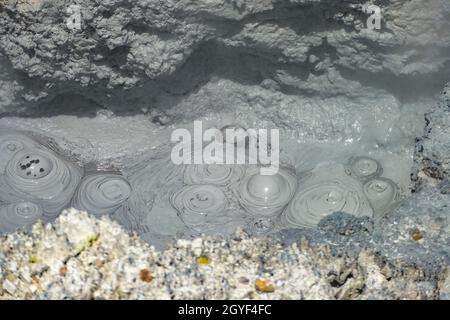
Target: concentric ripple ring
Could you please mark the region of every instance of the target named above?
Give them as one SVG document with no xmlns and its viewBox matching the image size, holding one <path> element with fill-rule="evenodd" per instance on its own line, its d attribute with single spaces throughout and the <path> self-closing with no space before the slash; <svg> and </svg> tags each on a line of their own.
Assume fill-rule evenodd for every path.
<svg viewBox="0 0 450 320">
<path fill-rule="evenodd" d="M 203 165 L 188 165 L 184 173 L 184 182 L 189 185 L 204 184 L 209 184 L 222 186 L 226 186 L 236 182 L 240 179 L 244 172 L 243 167 L 234 165 L 225 165 L 205 164 Z"/>
<path fill-rule="evenodd" d="M 220 217 L 229 204 L 224 193 L 217 187 L 213 185 L 194 185 L 192 186 L 187 186 L 172 195 L 170 200 L 173 207 L 177 210 L 180 217 L 187 226 L 195 229 L 199 228 L 218 217 Z"/>
<path fill-rule="evenodd" d="M 314 227 L 325 217 L 335 212 L 343 212 L 357 216 L 373 216 L 373 210 L 368 200 L 363 191 L 363 185 L 354 177 L 347 175 L 345 168 L 342 164 L 331 162 L 325 162 L 317 165 L 312 171 L 305 173 L 298 190 L 293 199 L 282 215 L 282 221 L 286 226 L 293 227 Z"/>
<path fill-rule="evenodd" d="M 289 225 L 297 227 L 313 227 L 317 225 L 321 219 L 335 212 L 344 212 L 358 216 L 371 215 L 372 211 L 367 201 L 363 195 L 355 190 L 348 189 L 338 181 L 324 183 L 309 187 L 305 189 L 301 189 L 289 205 L 283 216 L 284 219 Z"/>
<path fill-rule="evenodd" d="M 11 134 L 11 133 L 4 134 L 0 131 L 0 173 L 3 173 L 5 169 L 7 164 L 16 153 L 25 148 L 32 148 L 37 146 L 37 142 L 20 133 Z"/>
<path fill-rule="evenodd" d="M 383 169 L 380 163 L 376 160 L 371 158 L 365 157 L 355 157 L 350 159 L 348 167 L 351 175 L 357 178 L 362 179 L 368 179 L 380 176 L 383 172 Z"/>
<path fill-rule="evenodd" d="M 364 192 L 368 198 L 377 216 L 381 216 L 387 212 L 398 200 L 400 196 L 398 188 L 396 184 L 392 180 L 385 178 L 378 178 L 369 181 L 365 183 L 363 188 Z"/>
<path fill-rule="evenodd" d="M 73 199 L 72 204 L 74 208 L 96 215 L 104 215 L 113 213 L 130 197 L 132 190 L 130 185 L 124 177 L 116 174 L 95 174 L 87 176 L 83 179 Z"/>
<path fill-rule="evenodd" d="M 41 205 L 44 211 L 44 217 L 49 218 L 53 218 L 60 214 L 61 210 L 67 207 L 70 202 L 81 179 L 83 173 L 81 169 L 75 165 L 61 158 L 49 150 L 42 148 L 34 148 L 30 149 L 26 148 L 17 152 L 8 163 L 4 175 L 0 177 L 0 199 L 8 203 L 14 203 L 24 201 L 32 202 Z"/>
<path fill-rule="evenodd" d="M 20 228 L 24 227 L 28 227 L 37 222 L 42 216 L 43 212 L 42 208 L 38 205 L 33 203 L 25 202 L 20 202 L 22 203 L 13 204 L 5 206 L 0 208 L 0 233 L 8 233 L 13 232 Z"/>
</svg>

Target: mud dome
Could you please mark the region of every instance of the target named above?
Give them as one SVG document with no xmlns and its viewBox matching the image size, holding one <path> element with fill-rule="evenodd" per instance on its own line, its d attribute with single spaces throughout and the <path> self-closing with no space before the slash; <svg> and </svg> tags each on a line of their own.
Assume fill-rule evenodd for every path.
<svg viewBox="0 0 450 320">
<path fill-rule="evenodd" d="M 78 0 L 82 15 L 81 28 L 73 30 L 67 26 L 69 1 L 3 1 L 0 5 L 0 108 L 1 177 L 0 198 L 2 205 L 0 223 L 5 232 L 29 225 L 40 218 L 51 220 L 64 208 L 72 206 L 95 215 L 109 215 L 153 245 L 160 247 L 175 239 L 205 234 L 230 236 L 238 226 L 255 236 L 279 232 L 287 228 L 315 228 L 322 219 L 335 212 L 343 212 L 359 217 L 369 216 L 379 223 L 409 196 L 416 138 L 423 134 L 424 114 L 436 106 L 437 96 L 447 80 L 450 63 L 450 10 L 445 1 L 373 1 L 383 8 L 382 30 L 368 30 L 362 6 L 366 1 L 235 1 L 109 1 L 102 4 Z M 281 169 L 277 176 L 260 177 L 253 166 L 176 166 L 170 160 L 170 134 L 177 128 L 192 129 L 194 120 L 202 120 L 205 129 L 230 127 L 280 129 Z"/>
</svg>

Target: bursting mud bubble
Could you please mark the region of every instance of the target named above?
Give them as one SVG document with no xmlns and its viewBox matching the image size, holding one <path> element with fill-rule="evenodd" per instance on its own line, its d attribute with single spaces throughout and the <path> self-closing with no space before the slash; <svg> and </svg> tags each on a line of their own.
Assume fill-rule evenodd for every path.
<svg viewBox="0 0 450 320">
<path fill-rule="evenodd" d="M 60 224 L 67 216 L 57 220 L 63 210 L 73 208 L 99 219 L 110 219 L 161 252 L 177 243 L 207 237 L 213 241 L 233 241 L 243 231 L 255 247 L 259 241 L 281 241 L 281 249 L 305 239 L 312 244 L 328 245 L 333 253 L 351 255 L 363 249 L 379 253 L 387 261 L 409 263 L 424 269 L 434 279 L 420 279 L 436 287 L 444 282 L 449 256 L 450 152 L 449 82 L 450 54 L 450 7 L 445 0 L 378 1 L 278 0 L 252 1 L 110 1 L 101 4 L 91 1 L 0 1 L 0 233 L 7 235 L 21 230 L 29 232 L 38 221 Z M 174 154 L 181 160 L 185 156 L 193 162 L 174 161 Z M 244 136 L 240 141 L 231 134 Z"/>
</svg>

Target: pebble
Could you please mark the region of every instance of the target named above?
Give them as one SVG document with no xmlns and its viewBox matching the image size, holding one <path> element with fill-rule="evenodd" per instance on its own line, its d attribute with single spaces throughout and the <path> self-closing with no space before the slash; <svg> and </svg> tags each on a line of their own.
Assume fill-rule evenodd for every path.
<svg viewBox="0 0 450 320">
<path fill-rule="evenodd" d="M 273 285 L 266 279 L 262 279 L 262 278 L 256 280 L 255 285 L 256 290 L 262 293 L 271 293 L 275 291 L 275 289 Z"/>
</svg>

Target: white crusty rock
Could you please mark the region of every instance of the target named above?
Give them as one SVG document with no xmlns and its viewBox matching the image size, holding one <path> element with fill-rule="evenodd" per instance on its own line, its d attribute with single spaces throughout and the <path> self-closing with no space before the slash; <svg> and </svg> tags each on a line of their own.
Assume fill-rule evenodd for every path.
<svg viewBox="0 0 450 320">
<path fill-rule="evenodd" d="M 9 235 L 0 241 L 0 299 L 224 299 L 344 299 L 387 298 L 435 298 L 438 291 L 430 283 L 425 291 L 423 283 L 414 278 L 414 272 L 408 272 L 413 276 L 397 278 L 387 265 L 378 265 L 375 255 L 362 251 L 356 259 L 333 257 L 327 247 L 317 246 L 313 247 L 304 242 L 284 248 L 276 240 L 251 239 L 239 232 L 234 239 L 227 241 L 210 238 L 198 238 L 194 240 L 180 240 L 164 251 L 158 251 L 141 240 L 124 232 L 121 227 L 107 218 L 97 219 L 74 209 L 66 210 L 52 225 L 36 224 L 30 235 L 19 233 Z"/>
</svg>

